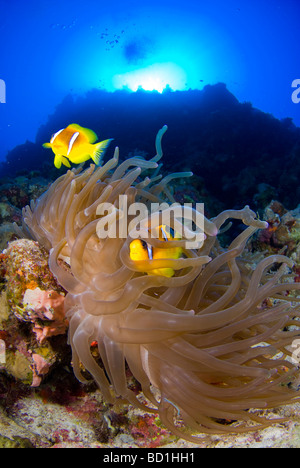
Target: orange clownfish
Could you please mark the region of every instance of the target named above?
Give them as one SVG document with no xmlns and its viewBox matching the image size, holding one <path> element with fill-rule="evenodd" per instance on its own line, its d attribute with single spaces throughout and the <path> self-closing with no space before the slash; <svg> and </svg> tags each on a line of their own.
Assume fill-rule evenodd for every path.
<svg viewBox="0 0 300 468">
<path fill-rule="evenodd" d="M 134 239 L 130 244 L 130 258 L 134 261 L 162 259 L 178 259 L 182 254 L 182 248 L 178 247 L 171 247 L 166 249 L 158 248 L 153 247 L 144 240 L 140 239 Z M 172 229 L 170 229 L 170 233 L 167 233 L 166 226 L 159 226 L 158 228 L 159 232 L 158 236 L 159 240 L 170 241 L 173 239 L 179 239 L 179 237 L 174 237 L 174 233 Z M 161 268 L 157 269 L 150 269 L 146 271 L 150 275 L 160 275 L 168 277 L 172 277 L 175 272 L 173 268 Z"/>
<path fill-rule="evenodd" d="M 104 155 L 105 151 L 112 140 L 111 138 L 97 143 L 95 143 L 98 138 L 96 134 L 90 129 L 82 127 L 77 124 L 70 124 L 69 126 L 60 130 L 53 134 L 49 143 L 44 143 L 42 147 L 51 148 L 55 155 L 54 162 L 55 167 L 59 169 L 62 164 L 68 167 L 71 167 L 70 163 L 79 164 L 86 161 L 91 158 L 96 163 L 94 164 L 99 165 Z"/>
</svg>

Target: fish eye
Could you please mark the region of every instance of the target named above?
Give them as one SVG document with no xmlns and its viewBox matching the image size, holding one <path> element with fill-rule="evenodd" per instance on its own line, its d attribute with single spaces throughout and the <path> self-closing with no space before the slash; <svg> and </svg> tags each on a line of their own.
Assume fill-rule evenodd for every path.
<svg viewBox="0 0 300 468">
<path fill-rule="evenodd" d="M 145 249 L 149 248 L 148 247 L 147 242 L 143 240 L 141 240 L 142 247 Z"/>
</svg>

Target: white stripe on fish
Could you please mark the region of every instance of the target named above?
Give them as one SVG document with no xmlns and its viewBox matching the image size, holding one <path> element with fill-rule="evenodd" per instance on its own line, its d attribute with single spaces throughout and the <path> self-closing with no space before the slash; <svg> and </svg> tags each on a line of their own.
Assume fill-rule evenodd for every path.
<svg viewBox="0 0 300 468">
<path fill-rule="evenodd" d="M 150 260 L 153 260 L 153 247 L 151 245 L 147 244 L 147 246 L 148 256 Z"/>
<path fill-rule="evenodd" d="M 55 139 L 64 129 L 63 127 L 62 129 L 56 132 L 52 137 L 50 141 L 50 143 L 53 143 Z"/>
<path fill-rule="evenodd" d="M 165 241 L 168 241 L 168 238 L 164 229 L 161 227 L 161 231 Z"/>
<path fill-rule="evenodd" d="M 69 155 L 72 149 L 73 145 L 75 141 L 79 135 L 79 132 L 75 132 L 72 136 L 69 143 L 68 149 L 67 156 Z"/>
</svg>

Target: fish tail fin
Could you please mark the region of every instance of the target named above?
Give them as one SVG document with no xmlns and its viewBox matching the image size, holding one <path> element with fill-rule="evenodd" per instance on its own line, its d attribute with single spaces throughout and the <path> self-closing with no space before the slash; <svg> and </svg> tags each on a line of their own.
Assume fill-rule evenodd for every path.
<svg viewBox="0 0 300 468">
<path fill-rule="evenodd" d="M 113 139 L 108 139 L 101 142 L 92 145 L 91 157 L 97 166 L 98 165 L 99 165 L 104 156 L 106 150 L 110 143 Z"/>
<path fill-rule="evenodd" d="M 58 169 L 60 169 L 62 164 L 62 157 L 59 155 L 55 154 L 54 163 L 55 167 Z"/>
</svg>

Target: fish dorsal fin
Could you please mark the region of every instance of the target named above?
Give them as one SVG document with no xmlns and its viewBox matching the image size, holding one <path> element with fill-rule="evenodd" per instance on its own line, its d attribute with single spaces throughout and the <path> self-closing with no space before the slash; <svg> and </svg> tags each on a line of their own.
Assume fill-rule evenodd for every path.
<svg viewBox="0 0 300 468">
<path fill-rule="evenodd" d="M 80 125 L 76 124 L 71 124 L 67 127 L 70 129 L 74 129 L 73 130 L 82 134 L 87 138 L 88 142 L 92 144 L 99 139 L 95 132 L 87 128 L 81 127 Z"/>
</svg>

